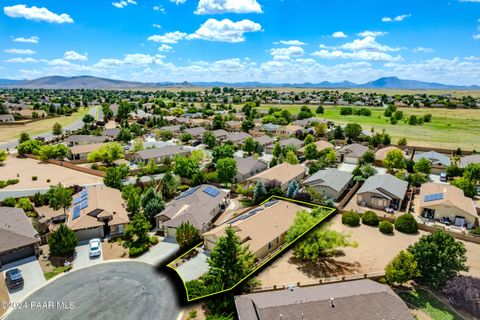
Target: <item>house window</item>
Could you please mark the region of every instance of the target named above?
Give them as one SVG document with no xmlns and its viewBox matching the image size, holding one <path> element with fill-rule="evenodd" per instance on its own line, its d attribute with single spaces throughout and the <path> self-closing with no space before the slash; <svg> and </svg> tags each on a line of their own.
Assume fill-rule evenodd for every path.
<svg viewBox="0 0 480 320">
<path fill-rule="evenodd" d="M 270 250 L 272 247 L 272 243 L 270 242 L 269 241 L 268 249 Z"/>
</svg>

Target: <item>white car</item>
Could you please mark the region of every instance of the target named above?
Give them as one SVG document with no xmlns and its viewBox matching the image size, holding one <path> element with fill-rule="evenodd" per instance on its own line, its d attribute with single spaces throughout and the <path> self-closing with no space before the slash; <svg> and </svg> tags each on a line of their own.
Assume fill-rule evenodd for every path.
<svg viewBox="0 0 480 320">
<path fill-rule="evenodd" d="M 99 257 L 101 254 L 101 240 L 97 238 L 89 241 L 89 256 L 90 258 L 95 257 Z"/>
</svg>

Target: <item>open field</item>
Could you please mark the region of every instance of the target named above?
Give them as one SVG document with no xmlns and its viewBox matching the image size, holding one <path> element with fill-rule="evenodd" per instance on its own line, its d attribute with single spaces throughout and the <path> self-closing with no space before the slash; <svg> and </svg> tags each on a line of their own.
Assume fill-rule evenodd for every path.
<svg viewBox="0 0 480 320">
<path fill-rule="evenodd" d="M 51 132 L 54 124 L 58 122 L 64 127 L 75 122 L 76 121 L 83 118 L 87 114 L 89 110 L 88 108 L 80 108 L 79 111 L 69 116 L 65 116 L 50 118 L 44 120 L 40 120 L 29 123 L 25 125 L 0 125 L 0 142 L 6 142 L 17 139 L 22 132 L 27 132 L 31 136 L 41 134 L 47 132 Z"/>
<path fill-rule="evenodd" d="M 102 182 L 102 178 L 52 164 L 45 163 L 37 160 L 26 158 L 18 158 L 8 157 L 6 162 L 0 169 L 0 180 L 16 179 L 20 180 L 18 184 L 10 185 L 1 190 L 12 190 L 35 189 L 49 188 L 50 185 L 54 185 L 61 183 L 67 186 L 99 183 Z M 35 181 L 31 177 L 38 177 Z"/>
<path fill-rule="evenodd" d="M 351 240 L 357 243 L 358 247 L 339 248 L 344 254 L 337 257 L 333 257 L 323 261 L 321 267 L 298 261 L 293 257 L 293 251 L 289 250 L 257 275 L 257 279 L 261 281 L 262 286 L 283 285 L 296 284 L 297 282 L 306 283 L 316 282 L 321 278 L 325 278 L 354 275 L 375 274 L 383 272 L 386 265 L 400 251 L 405 249 L 410 245 L 414 243 L 423 235 L 429 233 L 421 231 L 416 235 L 409 235 L 395 231 L 392 236 L 382 234 L 377 228 L 363 225 L 353 228 L 341 224 L 341 215 L 338 214 L 331 219 L 330 229 L 340 232 L 351 234 Z M 468 274 L 476 277 L 480 276 L 480 257 L 478 253 L 480 245 L 469 242 L 463 242 L 467 250 L 467 265 L 471 267 Z"/>
<path fill-rule="evenodd" d="M 377 132 L 384 130 L 392 137 L 392 143 L 396 143 L 399 138 L 405 137 L 410 145 L 439 147 L 455 149 L 459 147 L 465 150 L 470 150 L 479 149 L 480 145 L 480 110 L 472 109 L 464 109 L 424 108 L 420 109 L 414 108 L 401 108 L 406 119 L 411 115 L 422 116 L 429 113 L 433 115 L 431 123 L 425 123 L 421 126 L 412 126 L 400 121 L 395 125 L 390 125 L 388 118 L 383 117 L 383 108 L 370 107 L 372 114 L 370 117 L 353 115 L 347 116 L 340 115 L 340 106 L 325 106 L 325 113 L 317 115 L 320 118 L 325 118 L 336 123 L 351 123 L 355 122 L 360 124 L 364 130 L 371 130 L 372 127 Z M 259 108 L 267 110 L 272 107 L 276 107 L 286 109 L 296 114 L 300 111 L 301 105 L 276 105 L 272 106 L 263 106 Z M 309 107 L 315 112 L 315 106 Z"/>
</svg>

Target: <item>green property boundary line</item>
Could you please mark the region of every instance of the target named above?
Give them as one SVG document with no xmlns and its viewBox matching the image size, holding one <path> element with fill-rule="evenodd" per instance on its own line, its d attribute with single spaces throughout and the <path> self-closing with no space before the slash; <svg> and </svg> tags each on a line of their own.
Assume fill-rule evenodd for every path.
<svg viewBox="0 0 480 320">
<path fill-rule="evenodd" d="M 329 209 L 327 210 L 331 210 L 323 216 L 319 221 L 310 228 L 293 240 L 260 264 L 253 270 L 233 286 L 229 288 L 220 291 L 197 297 L 193 298 L 189 297 L 188 289 L 184 280 L 180 274 L 174 266 L 175 262 L 179 260 L 203 244 L 203 241 L 173 261 L 166 266 L 174 270 L 181 280 L 184 286 L 187 298 L 187 302 L 191 302 L 202 299 L 219 294 L 228 292 L 234 289 L 266 264 L 273 260 L 277 256 L 283 252 L 302 237 L 316 227 L 335 212 L 338 209 L 297 200 L 287 198 L 278 196 L 271 196 L 266 200 L 259 205 L 260 206 L 273 200 L 271 199 L 276 199 L 303 204 L 311 207 Z"/>
</svg>

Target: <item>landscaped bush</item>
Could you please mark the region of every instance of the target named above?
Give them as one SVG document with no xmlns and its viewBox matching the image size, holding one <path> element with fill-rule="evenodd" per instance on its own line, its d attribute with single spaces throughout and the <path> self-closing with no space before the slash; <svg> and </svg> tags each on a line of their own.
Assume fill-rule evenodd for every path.
<svg viewBox="0 0 480 320">
<path fill-rule="evenodd" d="M 477 227 L 477 228 L 470 230 L 470 234 L 477 236 L 480 236 L 480 227 Z"/>
<path fill-rule="evenodd" d="M 366 225 L 372 226 L 376 226 L 375 227 L 379 225 L 379 219 L 376 213 L 372 211 L 367 211 L 363 214 L 362 219 L 362 223 Z"/>
<path fill-rule="evenodd" d="M 4 188 L 10 185 L 16 184 L 20 181 L 17 179 L 11 179 L 4 181 L 0 181 L 0 189 Z"/>
<path fill-rule="evenodd" d="M 384 233 L 385 234 L 392 234 L 393 232 L 393 224 L 388 221 L 381 221 L 379 224 L 379 228 L 380 232 Z"/>
<path fill-rule="evenodd" d="M 154 245 L 158 244 L 159 241 L 158 238 L 159 237 L 153 236 L 151 237 L 150 238 L 150 245 Z"/>
<path fill-rule="evenodd" d="M 466 310 L 472 314 L 472 315 L 476 315 L 480 314 L 480 279 L 468 276 L 458 276 L 447 281 L 442 291 L 442 293 L 446 296 L 450 303 L 459 308 Z"/>
<path fill-rule="evenodd" d="M 400 216 L 395 220 L 395 229 L 401 232 L 409 234 L 413 234 L 417 233 L 418 229 L 418 226 L 416 221 L 412 214 L 404 214 Z"/>
<path fill-rule="evenodd" d="M 352 226 L 350 227 L 359 226 L 360 224 L 360 216 L 358 213 L 350 212 L 346 212 L 342 214 L 342 223 L 345 225 Z"/>
<path fill-rule="evenodd" d="M 186 185 L 182 185 L 178 187 L 178 191 L 181 192 L 183 192 L 189 189 L 190 187 Z"/>
<path fill-rule="evenodd" d="M 148 244 L 145 244 L 139 247 L 131 247 L 129 250 L 129 257 L 137 257 L 148 251 L 149 247 Z"/>
<path fill-rule="evenodd" d="M 17 203 L 15 199 L 16 198 L 11 197 L 4 199 L 2 202 L 3 206 L 10 207 L 15 207 Z"/>
<path fill-rule="evenodd" d="M 36 176 L 32 176 L 32 181 L 34 181 L 38 180 L 38 177 Z"/>
</svg>

